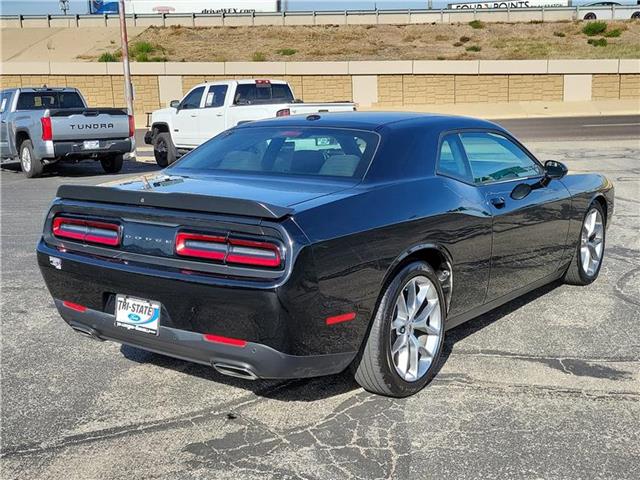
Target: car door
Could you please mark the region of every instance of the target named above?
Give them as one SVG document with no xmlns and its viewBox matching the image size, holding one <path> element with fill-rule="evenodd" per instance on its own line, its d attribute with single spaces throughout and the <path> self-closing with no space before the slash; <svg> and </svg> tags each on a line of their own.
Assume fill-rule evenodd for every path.
<svg viewBox="0 0 640 480">
<path fill-rule="evenodd" d="M 493 216 L 491 265 L 489 283 L 485 302 L 499 298 L 556 272 L 560 266 L 566 245 L 570 218 L 570 203 L 569 192 L 560 180 L 554 180 L 544 177 L 544 168 L 536 159 L 513 139 L 499 132 L 489 131 L 471 131 L 459 133 L 475 184 L 482 193 Z M 530 192 L 521 198 L 514 190 L 520 184 L 526 184 L 531 187 Z"/>
<path fill-rule="evenodd" d="M 190 90 L 180 103 L 173 121 L 173 141 L 177 146 L 194 147 L 198 145 L 200 135 L 199 132 L 199 119 L 205 86 L 200 86 Z"/>
<path fill-rule="evenodd" d="M 11 156 L 9 141 L 9 129 L 8 118 L 11 107 L 11 102 L 13 95 L 13 91 L 5 91 L 0 94 L 0 158 L 6 158 Z"/>
<path fill-rule="evenodd" d="M 208 140 L 226 129 L 225 107 L 225 103 L 228 87 L 227 85 L 210 85 L 205 95 L 204 105 L 199 114 L 199 119 L 198 144 L 202 144 Z"/>
</svg>

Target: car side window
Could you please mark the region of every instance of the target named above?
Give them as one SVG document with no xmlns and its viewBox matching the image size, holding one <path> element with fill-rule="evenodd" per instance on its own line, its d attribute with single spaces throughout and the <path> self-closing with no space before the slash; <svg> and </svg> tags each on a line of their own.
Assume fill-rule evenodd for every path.
<svg viewBox="0 0 640 480">
<path fill-rule="evenodd" d="M 180 105 L 180 109 L 192 109 L 199 108 L 201 101 L 205 88 L 204 86 L 195 89 L 190 92 L 182 101 Z"/>
<path fill-rule="evenodd" d="M 457 134 L 449 134 L 444 137 L 441 143 L 438 159 L 437 172 L 443 175 L 452 177 L 467 182 L 472 182 L 470 171 L 463 151 L 458 138 Z"/>
<path fill-rule="evenodd" d="M 224 104 L 227 91 L 228 88 L 227 85 L 214 85 L 209 87 L 205 101 L 205 108 L 215 108 L 222 107 Z"/>
<path fill-rule="evenodd" d="M 0 97 L 0 113 L 5 113 L 9 108 L 11 102 L 10 101 L 12 97 L 12 92 L 3 92 Z"/>
<path fill-rule="evenodd" d="M 541 166 L 516 144 L 503 135 L 490 132 L 461 132 L 459 136 L 465 151 L 475 183 L 482 184 L 541 175 L 543 172 Z"/>
</svg>

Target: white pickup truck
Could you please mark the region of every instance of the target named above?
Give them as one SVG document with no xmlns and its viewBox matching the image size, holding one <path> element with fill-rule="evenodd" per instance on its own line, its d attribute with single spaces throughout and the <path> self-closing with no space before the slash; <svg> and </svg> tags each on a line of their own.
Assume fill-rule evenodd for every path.
<svg viewBox="0 0 640 480">
<path fill-rule="evenodd" d="M 170 103 L 170 107 L 154 111 L 151 116 L 150 129 L 145 135 L 145 143 L 153 145 L 155 159 L 159 166 L 165 167 L 175 161 L 179 156 L 196 147 L 220 133 L 241 123 L 272 117 L 323 112 L 352 111 L 356 109 L 355 104 L 348 102 L 322 103 L 305 103 L 295 100 L 291 86 L 285 81 L 273 80 L 247 79 L 212 82 L 196 85 L 180 101 L 175 100 Z"/>
</svg>

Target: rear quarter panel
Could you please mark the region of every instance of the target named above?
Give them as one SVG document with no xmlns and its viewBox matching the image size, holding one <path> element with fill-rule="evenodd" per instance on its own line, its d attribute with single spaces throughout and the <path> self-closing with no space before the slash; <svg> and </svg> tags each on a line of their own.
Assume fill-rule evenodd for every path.
<svg viewBox="0 0 640 480">
<path fill-rule="evenodd" d="M 345 323 L 342 329 L 356 330 L 350 337 L 361 341 L 364 337 L 386 280 L 397 261 L 415 248 L 434 245 L 446 253 L 453 262 L 453 288 L 450 309 L 452 315 L 466 311 L 480 304 L 484 299 L 488 282 L 491 247 L 491 217 L 476 189 L 444 177 L 434 177 L 379 186 L 344 196 L 296 214 L 295 220 L 308 237 L 312 246 L 320 303 L 324 308 L 323 315 L 327 316 L 356 311 L 356 321 Z"/>
</svg>

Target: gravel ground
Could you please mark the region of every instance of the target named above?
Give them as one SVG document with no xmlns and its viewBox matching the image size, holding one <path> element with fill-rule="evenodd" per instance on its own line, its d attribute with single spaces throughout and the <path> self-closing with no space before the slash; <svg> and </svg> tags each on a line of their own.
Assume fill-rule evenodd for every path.
<svg viewBox="0 0 640 480">
<path fill-rule="evenodd" d="M 92 342 L 73 333 L 58 316 L 37 269 L 34 252 L 44 213 L 58 185 L 65 183 L 100 183 L 117 177 L 100 175 L 99 166 L 88 164 L 61 167 L 57 175 L 29 181 L 13 169 L 0 171 L 2 210 L 2 308 L 1 333 L 2 479 L 13 479 L 271 479 L 478 478 L 636 479 L 640 456 L 640 328 L 640 146 L 636 140 L 539 143 L 530 144 L 539 157 L 564 160 L 572 171 L 596 170 L 607 174 L 616 185 L 616 212 L 608 234 L 606 256 L 599 280 L 586 288 L 554 283 L 448 332 L 443 368 L 430 386 L 412 398 L 397 400 L 372 395 L 359 388 L 347 374 L 309 380 L 252 383 L 221 376 L 211 369 L 111 343 Z M 154 171 L 154 164 L 130 162 L 123 175 Z"/>
</svg>

